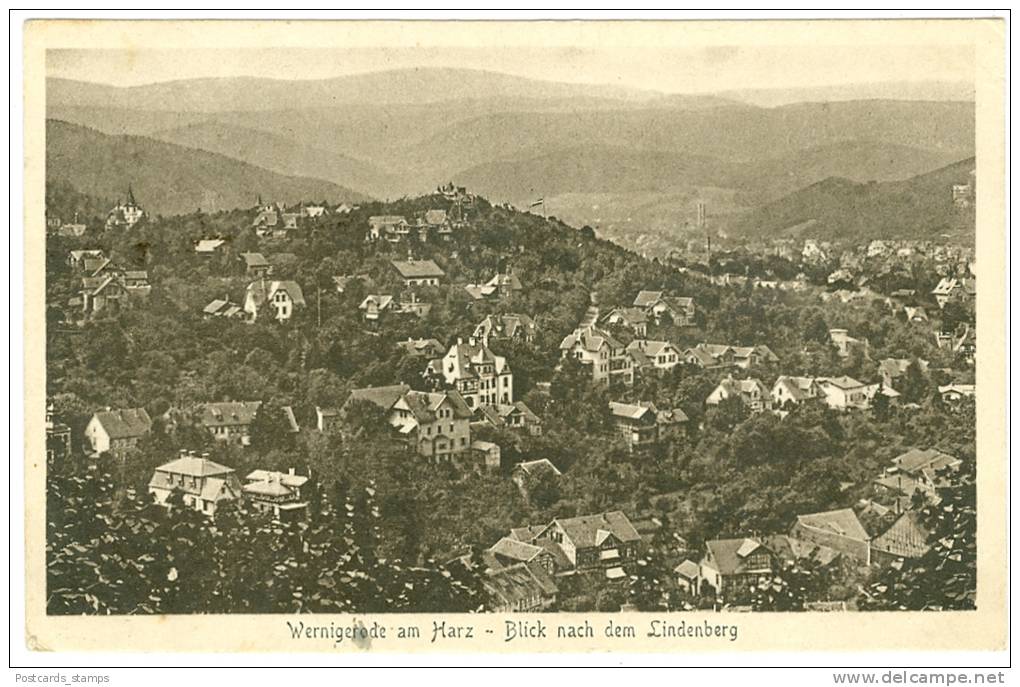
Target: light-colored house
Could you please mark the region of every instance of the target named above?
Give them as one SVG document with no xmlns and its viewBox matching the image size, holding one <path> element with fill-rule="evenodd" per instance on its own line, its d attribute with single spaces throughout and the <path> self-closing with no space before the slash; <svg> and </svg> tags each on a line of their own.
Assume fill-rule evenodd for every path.
<svg viewBox="0 0 1020 687">
<path fill-rule="evenodd" d="M 130 450 L 136 447 L 140 439 L 150 433 L 152 428 L 152 421 L 144 407 L 130 409 L 108 409 L 96 412 L 88 422 L 84 431 L 85 444 L 95 455 L 107 452 L 121 458 Z"/>
<path fill-rule="evenodd" d="M 778 377 L 771 391 L 772 407 L 780 409 L 788 404 L 797 405 L 805 401 L 822 397 L 822 391 L 819 384 L 813 377 L 783 376 Z"/>
<path fill-rule="evenodd" d="M 658 341 L 643 339 L 634 339 L 626 348 L 634 359 L 635 365 L 639 370 L 652 369 L 667 371 L 681 364 L 683 355 L 680 349 L 672 343 L 665 341 Z"/>
<path fill-rule="evenodd" d="M 832 377 L 818 378 L 817 381 L 822 392 L 824 401 L 829 407 L 840 410 L 861 409 L 866 409 L 870 407 L 875 391 L 869 387 L 879 385 L 868 385 L 844 375 L 840 377 Z"/>
<path fill-rule="evenodd" d="M 565 564 L 567 570 L 603 570 L 607 578 L 616 579 L 626 576 L 622 566 L 636 557 L 641 537 L 627 516 L 621 510 L 598 514 L 556 519 L 544 527 L 514 528 L 511 532 L 511 539 L 545 549 L 554 549 L 553 557 L 558 566 Z"/>
<path fill-rule="evenodd" d="M 713 406 L 718 405 L 727 399 L 736 398 L 742 401 L 745 406 L 752 412 L 759 412 L 771 408 L 771 397 L 767 388 L 760 380 L 754 378 L 744 379 L 734 379 L 731 375 L 720 382 L 718 386 L 712 391 L 705 401 L 706 405 Z"/>
<path fill-rule="evenodd" d="M 482 405 L 512 404 L 514 399 L 513 393 L 513 374 L 505 358 L 494 353 L 485 345 L 466 344 L 459 340 L 449 350 L 444 357 L 432 360 L 427 367 L 426 376 L 458 391 L 470 408 L 475 409 Z"/>
<path fill-rule="evenodd" d="M 779 358 L 769 347 L 763 344 L 752 346 L 734 346 L 719 344 L 702 343 L 683 351 L 683 362 L 709 369 L 731 367 L 738 367 L 742 369 L 748 369 L 762 365 L 779 362 Z"/>
<path fill-rule="evenodd" d="M 209 431 L 215 440 L 244 446 L 250 445 L 250 428 L 261 406 L 261 401 L 229 401 L 200 404 L 197 408 L 199 424 Z M 299 429 L 292 409 L 285 405 L 282 409 L 291 433 L 297 433 Z"/>
<path fill-rule="evenodd" d="M 255 510 L 272 513 L 276 520 L 288 520 L 303 517 L 307 509 L 307 503 L 302 496 L 302 489 L 308 482 L 309 477 L 295 474 L 295 470 L 291 469 L 286 473 L 257 469 L 247 475 L 241 491 Z"/>
<path fill-rule="evenodd" d="M 121 278 L 112 274 L 102 274 L 98 276 L 82 277 L 82 285 L 80 293 L 83 313 L 86 318 L 101 312 L 115 312 L 119 309 L 128 306 L 128 292 Z"/>
<path fill-rule="evenodd" d="M 777 561 L 773 552 L 756 539 L 745 537 L 741 538 L 709 540 L 705 542 L 706 549 L 699 566 L 699 580 L 710 587 L 718 597 L 728 600 L 738 600 L 749 591 L 750 587 L 766 576 L 770 576 L 777 566 Z"/>
<path fill-rule="evenodd" d="M 253 282 L 247 286 L 243 307 L 249 318 L 253 322 L 257 320 L 261 308 L 267 303 L 271 307 L 273 316 L 278 321 L 285 321 L 290 319 L 297 308 L 303 308 L 306 304 L 301 287 L 294 281 L 271 281 L 263 278 Z"/>
<path fill-rule="evenodd" d="M 684 326 L 693 324 L 695 313 L 695 305 L 693 299 L 689 297 L 680 297 L 666 296 L 660 291 L 641 290 L 637 295 L 632 306 L 643 310 L 659 323 L 667 314 L 674 324 Z"/>
<path fill-rule="evenodd" d="M 836 348 L 838 356 L 842 358 L 848 358 L 853 350 L 860 350 L 864 356 L 868 354 L 868 341 L 859 339 L 853 337 L 848 334 L 848 330 L 839 328 L 831 328 L 829 332 L 831 342 Z"/>
<path fill-rule="evenodd" d="M 367 236 L 369 240 L 385 239 L 392 242 L 397 242 L 406 238 L 410 233 L 410 226 L 406 219 L 402 216 L 391 215 L 369 216 L 369 230 Z"/>
<path fill-rule="evenodd" d="M 505 273 L 496 273 L 484 286 L 495 288 L 500 296 L 506 298 L 511 296 L 515 293 L 523 290 L 523 286 L 519 278 L 513 271 L 508 269 Z"/>
<path fill-rule="evenodd" d="M 941 385 L 937 388 L 943 401 L 949 403 L 955 403 L 965 398 L 974 398 L 976 394 L 976 386 L 973 384 L 954 384 Z"/>
<path fill-rule="evenodd" d="M 789 533 L 791 537 L 800 539 L 829 547 L 856 561 L 862 565 L 870 565 L 870 537 L 854 511 L 849 508 L 845 508 L 798 516 Z"/>
<path fill-rule="evenodd" d="M 591 369 L 593 383 L 634 385 L 634 369 L 633 360 L 623 343 L 604 330 L 594 326 L 579 329 L 564 338 L 560 345 L 561 354 L 564 358 L 573 357 Z"/>
<path fill-rule="evenodd" d="M 145 212 L 136 202 L 131 188 L 129 185 L 126 201 L 120 203 L 109 211 L 107 217 L 105 226 L 107 230 L 116 229 L 130 229 L 136 224 L 145 216 Z"/>
<path fill-rule="evenodd" d="M 419 286 L 438 286 L 445 277 L 445 273 L 433 260 L 409 260 L 407 261 L 391 261 L 391 265 L 397 272 L 406 287 Z"/>
<path fill-rule="evenodd" d="M 364 298 L 358 308 L 363 311 L 365 319 L 369 321 L 377 321 L 387 312 L 395 310 L 397 306 L 392 296 L 383 294 L 369 294 Z"/>
<path fill-rule="evenodd" d="M 107 259 L 102 249 L 87 249 L 85 250 L 72 250 L 68 252 L 67 264 L 73 272 L 85 272 L 91 276 L 92 272 L 86 268 L 86 260 L 105 262 Z"/>
<path fill-rule="evenodd" d="M 953 277 L 943 277 L 932 293 L 941 309 L 951 300 L 956 299 L 973 299 L 976 294 L 976 282 L 972 279 L 961 279 Z"/>
<path fill-rule="evenodd" d="M 388 424 L 393 428 L 394 433 L 416 449 L 418 454 L 434 462 L 448 462 L 460 454 L 467 453 L 471 449 L 470 422 L 473 413 L 457 391 L 435 392 L 414 391 L 405 385 L 394 385 L 385 387 L 371 387 L 353 390 L 341 411 L 342 416 L 354 402 L 370 402 L 385 411 Z"/>
<path fill-rule="evenodd" d="M 208 516 L 214 515 L 219 505 L 224 502 L 239 499 L 242 494 L 242 488 L 233 469 L 208 460 L 208 454 L 199 455 L 192 452 L 181 451 L 180 457 L 156 468 L 148 486 L 150 493 L 158 504 L 167 505 L 168 501 L 176 491 L 182 494 L 185 507 L 194 509 Z"/>
<path fill-rule="evenodd" d="M 221 252 L 221 249 L 227 244 L 227 240 L 217 238 L 215 239 L 204 239 L 198 240 L 195 244 L 195 253 L 204 256 L 211 256 Z"/>
</svg>

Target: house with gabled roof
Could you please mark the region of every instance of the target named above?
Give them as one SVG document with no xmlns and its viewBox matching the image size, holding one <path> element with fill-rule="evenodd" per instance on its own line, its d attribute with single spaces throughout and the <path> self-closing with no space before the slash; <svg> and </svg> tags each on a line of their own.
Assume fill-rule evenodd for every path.
<svg viewBox="0 0 1020 687">
<path fill-rule="evenodd" d="M 371 322 L 380 320 L 385 313 L 397 310 L 397 304 L 392 295 L 380 294 L 368 294 L 359 305 L 359 310 L 363 311 L 365 319 Z"/>
<path fill-rule="evenodd" d="M 214 462 L 208 459 L 208 454 L 200 455 L 182 450 L 178 458 L 156 468 L 148 485 L 148 490 L 158 504 L 167 505 L 173 494 L 178 492 L 182 494 L 185 507 L 191 508 L 208 516 L 214 515 L 218 506 L 224 502 L 239 499 L 242 494 L 242 487 L 233 469 Z"/>
<path fill-rule="evenodd" d="M 915 559 L 923 557 L 931 548 L 931 530 L 924 521 L 924 517 L 922 513 L 912 510 L 908 510 L 900 515 L 890 527 L 872 540 L 872 561 L 874 565 L 885 566 L 902 559 Z"/>
<path fill-rule="evenodd" d="M 203 318 L 208 319 L 215 317 L 220 317 L 230 319 L 245 319 L 247 316 L 241 305 L 230 301 L 229 297 L 225 295 L 223 299 L 215 299 L 209 303 L 204 307 L 202 312 Z"/>
<path fill-rule="evenodd" d="M 699 576 L 701 581 L 713 589 L 716 595 L 729 601 L 741 599 L 762 578 L 770 576 L 777 567 L 778 562 L 774 553 L 758 539 L 747 537 L 710 540 L 705 542 L 705 552 L 699 564 Z"/>
<path fill-rule="evenodd" d="M 485 283 L 485 286 L 495 288 L 500 297 L 507 298 L 518 292 L 523 291 L 523 286 L 518 276 L 509 268 L 506 272 L 498 273 Z"/>
<path fill-rule="evenodd" d="M 102 249 L 86 249 L 84 250 L 72 250 L 68 252 L 67 264 L 72 271 L 89 273 L 91 275 L 91 271 L 86 268 L 87 260 L 102 262 L 106 260 L 105 254 Z"/>
<path fill-rule="evenodd" d="M 958 299 L 973 299 L 976 295 L 976 283 L 974 279 L 964 279 L 952 277 L 943 277 L 931 293 L 935 298 L 940 308 L 944 308 L 947 303 L 951 300 Z"/>
<path fill-rule="evenodd" d="M 417 358 L 432 359 L 443 355 L 446 349 L 440 341 L 434 338 L 423 338 L 413 339 L 409 337 L 406 341 L 400 341 L 395 345 L 409 355 Z"/>
<path fill-rule="evenodd" d="M 272 266 L 263 254 L 258 252 L 246 252 L 240 254 L 239 260 L 244 263 L 246 275 L 254 279 L 259 279 L 270 275 L 272 271 Z"/>
<path fill-rule="evenodd" d="M 634 336 L 641 337 L 647 336 L 647 328 L 649 316 L 643 309 L 632 307 L 622 307 L 620 308 L 615 308 L 602 317 L 601 322 L 604 326 L 612 326 L 621 327 L 630 330 Z"/>
<path fill-rule="evenodd" d="M 116 274 L 101 274 L 97 276 L 82 277 L 80 293 L 83 313 L 86 318 L 105 311 L 110 312 L 128 306 L 128 292 L 122 281 Z"/>
<path fill-rule="evenodd" d="M 255 322 L 263 305 L 267 304 L 271 307 L 274 319 L 281 322 L 288 320 L 292 317 L 296 309 L 305 307 L 306 303 L 300 285 L 291 280 L 267 280 L 263 278 L 249 284 L 247 288 L 243 307 L 251 322 Z"/>
<path fill-rule="evenodd" d="M 250 428 L 262 405 L 262 401 L 228 401 L 204 403 L 197 407 L 199 424 L 209 431 L 216 440 L 246 446 L 250 443 Z M 294 435 L 300 431 L 292 409 L 289 405 L 281 408 L 290 431 Z"/>
<path fill-rule="evenodd" d="M 793 537 L 829 547 L 856 561 L 862 565 L 870 565 L 871 538 L 852 508 L 845 508 L 828 511 L 799 515 L 789 533 Z"/>
<path fill-rule="evenodd" d="M 626 575 L 622 566 L 636 558 L 641 537 L 627 516 L 621 510 L 597 514 L 555 519 L 544 527 L 517 528 L 511 531 L 511 538 L 538 547 L 558 550 L 553 556 L 559 566 L 564 566 L 567 570 L 603 570 L 609 579 L 618 579 Z M 563 567 L 558 567 L 557 572 L 564 572 Z"/>
<path fill-rule="evenodd" d="M 788 404 L 797 405 L 806 401 L 817 399 L 822 396 L 821 387 L 813 377 L 805 377 L 780 375 L 773 386 L 770 394 L 773 408 L 781 409 Z"/>
<path fill-rule="evenodd" d="M 521 462 L 514 466 L 511 472 L 511 479 L 517 486 L 523 497 L 527 499 L 531 484 L 535 481 L 548 477 L 555 478 L 562 476 L 562 472 L 547 458 Z"/>
<path fill-rule="evenodd" d="M 633 306 L 644 311 L 659 323 L 667 314 L 674 324 L 682 326 L 693 324 L 695 313 L 695 305 L 693 299 L 689 297 L 677 297 L 667 296 L 661 291 L 640 290 L 635 298 Z"/>
<path fill-rule="evenodd" d="M 512 341 L 529 343 L 533 342 L 537 332 L 537 326 L 533 318 L 525 314 L 515 313 L 506 313 L 498 315 L 487 315 L 475 328 L 469 340 L 473 344 L 488 345 L 490 341 L 499 339 Z"/>
<path fill-rule="evenodd" d="M 542 566 L 523 563 L 519 563 L 494 570 L 489 570 L 480 580 L 489 597 L 488 611 L 500 613 L 523 612 L 540 612 L 553 606 L 557 598 L 558 588 L 549 573 Z"/>
<path fill-rule="evenodd" d="M 733 346 L 721 344 L 700 343 L 693 347 L 686 349 L 683 353 L 683 362 L 707 369 L 716 369 L 728 367 L 738 367 L 742 369 L 748 369 L 762 365 L 778 362 L 779 358 L 767 345 L 761 344 L 753 346 Z"/>
<path fill-rule="evenodd" d="M 836 349 L 837 355 L 842 358 L 846 358 L 850 356 L 852 352 L 859 351 L 863 356 L 868 356 L 869 346 L 868 341 L 850 336 L 847 329 L 837 328 L 831 328 L 829 331 L 830 340 L 832 344 Z"/>
<path fill-rule="evenodd" d="M 494 353 L 485 345 L 466 344 L 458 338 L 458 342 L 451 347 L 444 357 L 431 360 L 425 371 L 426 378 L 437 383 L 457 390 L 472 409 L 482 405 L 513 404 L 513 374 L 505 358 Z"/>
<path fill-rule="evenodd" d="M 542 432 L 542 419 L 522 401 L 516 401 L 511 404 L 480 405 L 474 409 L 472 424 L 487 425 L 497 429 L 522 430 L 533 436 L 540 436 Z"/>
<path fill-rule="evenodd" d="M 620 384 L 631 386 L 634 382 L 634 370 L 633 361 L 624 344 L 611 334 L 595 326 L 578 329 L 563 339 L 560 346 L 562 357 L 575 357 L 581 364 L 590 367 L 593 382 L 597 384 L 603 383 L 611 385 Z"/>
<path fill-rule="evenodd" d="M 385 239 L 391 242 L 398 242 L 407 238 L 410 233 L 410 226 L 405 217 L 396 215 L 381 215 L 377 216 L 370 216 L 368 220 L 369 226 L 366 239 L 371 240 Z"/>
<path fill-rule="evenodd" d="M 635 366 L 639 371 L 657 370 L 662 371 L 668 371 L 682 363 L 683 354 L 679 348 L 670 342 L 644 339 L 635 339 L 628 344 L 627 350 L 634 360 Z"/>
<path fill-rule="evenodd" d="M 93 414 L 84 430 L 85 444 L 93 453 L 98 454 L 109 452 L 121 458 L 129 451 L 136 447 L 141 438 L 150 434 L 152 429 L 152 421 L 145 408 L 115 409 L 108 408 Z"/>
<path fill-rule="evenodd" d="M 408 260 L 404 261 L 391 261 L 391 265 L 396 271 L 406 287 L 419 286 L 437 286 L 445 279 L 445 272 L 432 260 Z"/>
<path fill-rule="evenodd" d="M 822 392 L 824 401 L 829 407 L 839 410 L 866 409 L 870 407 L 874 392 L 869 385 L 844 375 L 839 377 L 821 377 L 816 379 Z M 877 391 L 878 385 L 874 385 Z"/>
<path fill-rule="evenodd" d="M 113 208 L 108 213 L 105 226 L 106 230 L 117 229 L 129 229 L 136 225 L 145 215 L 144 210 L 136 203 L 131 186 L 129 185 L 127 193 L 127 198 L 125 202 L 120 202 Z"/>
<path fill-rule="evenodd" d="M 221 252 L 224 247 L 227 243 L 226 239 L 214 238 L 212 239 L 201 239 L 195 242 L 194 250 L 196 254 L 207 257 L 215 255 Z"/>
<path fill-rule="evenodd" d="M 255 510 L 271 513 L 275 519 L 283 521 L 297 519 L 303 517 L 307 510 L 307 504 L 302 495 L 302 490 L 309 480 L 308 476 L 298 475 L 294 469 L 284 472 L 256 469 L 248 474 L 242 487 L 242 493 Z"/>
<path fill-rule="evenodd" d="M 609 408 L 611 417 L 616 433 L 622 437 L 631 452 L 654 445 L 672 435 L 676 431 L 676 426 L 686 423 L 689 418 L 678 408 L 667 411 L 659 411 L 654 404 L 645 402 L 632 403 L 609 402 Z"/>
<path fill-rule="evenodd" d="M 713 406 L 718 405 L 728 399 L 737 398 L 752 412 L 758 412 L 771 409 L 771 397 L 768 390 L 761 381 L 755 378 L 743 379 L 735 379 L 731 376 L 726 376 L 710 394 L 705 401 L 706 405 Z"/>
</svg>

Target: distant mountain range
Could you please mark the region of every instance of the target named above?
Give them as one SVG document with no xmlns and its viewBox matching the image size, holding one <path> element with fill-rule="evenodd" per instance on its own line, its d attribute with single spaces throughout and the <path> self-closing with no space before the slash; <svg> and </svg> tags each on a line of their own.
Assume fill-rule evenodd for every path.
<svg viewBox="0 0 1020 687">
<path fill-rule="evenodd" d="M 418 69 L 356 75 L 327 80 L 199 79 L 124 88 L 59 79 L 48 79 L 47 116 L 89 129 L 53 125 L 50 177 L 60 177 L 92 195 L 117 197 L 130 181 L 142 201 L 151 185 L 151 205 L 170 212 L 251 204 L 256 193 L 285 202 L 302 195 L 332 199 L 389 198 L 424 193 L 451 179 L 494 200 L 521 204 L 544 196 L 549 211 L 573 223 L 594 225 L 602 236 L 656 251 L 682 235 L 699 202 L 707 203 L 714 226 L 737 227 L 737 216 L 762 210 L 833 176 L 855 183 L 902 181 L 974 156 L 974 105 L 964 84 L 868 84 L 823 88 L 685 95 L 609 86 L 545 82 L 497 73 L 452 69 Z M 176 184 L 172 191 L 154 182 L 168 177 Z M 795 97 L 828 102 L 788 102 Z M 885 93 L 891 99 L 862 99 Z"/>
<path fill-rule="evenodd" d="M 140 204 L 154 214 L 183 214 L 200 209 L 208 212 L 256 205 L 256 195 L 284 203 L 305 201 L 361 202 L 366 196 L 327 181 L 277 174 L 225 156 L 166 143 L 143 137 L 106 135 L 90 129 L 49 119 L 46 128 L 47 143 L 46 177 L 51 184 L 66 184 L 87 195 L 102 198 L 123 198 L 129 183 Z"/>
<path fill-rule="evenodd" d="M 787 236 L 850 240 L 862 240 L 878 238 L 972 239 L 975 226 L 974 208 L 957 208 L 952 201 L 952 185 L 970 183 L 976 160 L 971 158 L 910 179 L 875 183 L 859 183 L 836 177 L 826 179 L 734 218 L 732 229 L 739 233 L 766 237 Z"/>
</svg>

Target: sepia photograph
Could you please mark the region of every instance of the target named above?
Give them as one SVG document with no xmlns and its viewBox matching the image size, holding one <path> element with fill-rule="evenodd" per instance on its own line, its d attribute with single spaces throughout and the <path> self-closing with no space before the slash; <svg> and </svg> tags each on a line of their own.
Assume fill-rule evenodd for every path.
<svg viewBox="0 0 1020 687">
<path fill-rule="evenodd" d="M 960 20 L 955 31 L 921 22 L 819 22 L 817 33 L 790 24 L 723 26 L 715 34 L 683 22 L 630 24 L 617 40 L 592 40 L 612 26 L 546 23 L 479 26 L 454 22 L 227 22 L 217 30 L 179 21 L 163 32 L 151 22 L 30 23 L 41 60 L 26 81 L 26 131 L 42 153 L 26 183 L 26 235 L 36 233 L 40 293 L 26 301 L 40 367 L 29 374 L 28 504 L 37 509 L 27 585 L 38 585 L 41 616 L 50 627 L 85 628 L 82 617 L 259 616 L 288 638 L 344 643 L 453 639 L 467 652 L 473 631 L 514 650 L 514 640 L 603 642 L 631 631 L 660 651 L 680 650 L 671 640 L 735 642 L 743 621 L 904 616 L 919 629 L 942 613 L 983 611 L 1005 621 L 1005 446 L 1003 313 L 978 309 L 978 288 L 1003 289 L 1002 147 L 983 158 L 981 93 L 1000 108 L 1003 82 L 982 81 L 981 22 Z M 994 474 L 989 500 L 979 521 L 977 494 Z"/>
</svg>

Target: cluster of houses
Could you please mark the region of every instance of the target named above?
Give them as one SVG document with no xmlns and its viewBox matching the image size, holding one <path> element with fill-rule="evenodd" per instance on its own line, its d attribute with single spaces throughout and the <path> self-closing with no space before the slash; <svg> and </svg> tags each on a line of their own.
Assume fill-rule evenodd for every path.
<svg viewBox="0 0 1020 687">
<path fill-rule="evenodd" d="M 861 500 L 855 507 L 798 515 L 787 533 L 763 536 L 755 535 L 707 541 L 703 555 L 697 560 L 686 559 L 674 569 L 677 585 L 691 596 L 708 594 L 725 603 L 740 602 L 750 589 L 787 565 L 810 559 L 815 565 L 832 569 L 841 565 L 851 568 L 900 566 L 904 560 L 921 558 L 930 550 L 930 532 L 921 513 L 923 506 L 939 503 L 937 490 L 947 484 L 947 474 L 959 469 L 961 460 L 935 449 L 912 449 L 894 458 L 890 467 L 874 481 L 875 497 Z"/>
<path fill-rule="evenodd" d="M 129 184 L 126 200 L 120 202 L 113 208 L 108 213 L 105 224 L 105 230 L 118 229 L 129 229 L 135 226 L 141 219 L 145 217 L 145 212 L 136 202 L 131 186 Z"/>
<path fill-rule="evenodd" d="M 260 469 L 251 472 L 241 481 L 234 469 L 212 461 L 207 453 L 200 454 L 182 450 L 178 458 L 155 468 L 147 488 L 157 504 L 171 506 L 179 494 L 183 508 L 192 509 L 210 517 L 226 502 L 243 502 L 256 511 L 271 514 L 274 519 L 283 521 L 304 518 L 308 504 L 302 492 L 310 477 L 295 474 L 292 468 L 285 473 Z"/>
<path fill-rule="evenodd" d="M 199 404 L 186 411 L 179 408 L 171 408 L 161 417 L 168 428 L 182 423 L 191 423 L 207 430 L 215 440 L 233 445 L 246 446 L 251 443 L 251 427 L 261 406 L 261 401 L 225 401 Z M 84 429 L 84 449 L 93 456 L 108 453 L 122 460 L 133 449 L 137 448 L 140 441 L 152 433 L 153 420 L 144 408 L 133 408 L 121 409 L 107 408 L 94 412 Z M 284 406 L 281 410 L 291 433 L 297 433 L 300 429 L 290 406 Z"/>
<path fill-rule="evenodd" d="M 462 222 L 455 220 L 445 209 L 430 209 L 421 213 L 410 221 L 402 215 L 378 215 L 369 217 L 366 240 L 371 241 L 385 240 L 394 243 L 405 241 L 413 234 L 425 243 L 431 237 L 436 237 L 442 240 L 450 240 L 456 227 L 462 226 Z"/>
<path fill-rule="evenodd" d="M 78 295 L 70 299 L 68 305 L 73 310 L 80 309 L 83 321 L 101 312 L 109 312 L 129 307 L 136 298 L 148 296 L 152 292 L 147 270 L 125 269 L 106 256 L 102 249 L 71 250 L 66 261 L 72 273 L 80 278 L 80 287 Z"/>
<path fill-rule="evenodd" d="M 636 560 L 643 539 L 626 514 L 620 511 L 602 513 L 566 518 L 557 518 L 546 524 L 528 525 L 511 529 L 505 536 L 483 552 L 482 559 L 485 570 L 483 584 L 497 603 L 493 610 L 505 612 L 533 612 L 548 609 L 556 603 L 558 591 L 557 579 L 580 573 L 599 574 L 610 580 L 620 580 L 628 577 L 624 566 Z"/>
</svg>

